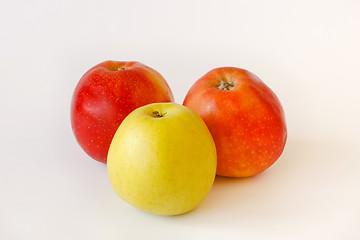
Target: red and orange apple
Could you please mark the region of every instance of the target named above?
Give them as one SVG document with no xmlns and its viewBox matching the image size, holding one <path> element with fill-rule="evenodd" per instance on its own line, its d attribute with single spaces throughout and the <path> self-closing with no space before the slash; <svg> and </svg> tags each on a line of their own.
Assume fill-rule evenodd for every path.
<svg viewBox="0 0 360 240">
<path fill-rule="evenodd" d="M 214 139 L 217 151 L 217 157 L 218 161 L 217 170 L 217 175 L 232 177 L 247 177 L 255 175 L 262 172 L 269 167 L 279 158 L 283 151 L 286 142 L 287 132 L 283 109 L 277 97 L 272 90 L 263 83 L 257 76 L 246 70 L 232 67 L 225 67 L 212 70 L 198 80 L 190 89 L 184 101 L 183 105 L 189 107 L 199 114 L 208 127 Z"/>
<path fill-rule="evenodd" d="M 135 62 L 105 61 L 95 66 L 86 72 L 80 80 L 75 89 L 72 100 L 71 109 L 71 121 L 74 134 L 78 142 L 85 152 L 94 159 L 101 162 L 106 163 L 108 150 L 113 137 L 120 124 L 127 115 L 138 107 L 152 103 L 163 102 L 173 102 L 174 99 L 171 91 L 165 79 L 155 70 L 143 64 Z"/>
</svg>

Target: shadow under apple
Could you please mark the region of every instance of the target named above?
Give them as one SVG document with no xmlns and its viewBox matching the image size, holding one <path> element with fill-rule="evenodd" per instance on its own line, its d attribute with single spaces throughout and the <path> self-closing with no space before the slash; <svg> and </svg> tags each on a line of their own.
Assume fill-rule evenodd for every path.
<svg viewBox="0 0 360 240">
<path fill-rule="evenodd" d="M 194 216 L 206 214 L 208 221 L 224 218 L 223 221 L 230 221 L 225 219 L 230 217 L 247 219 L 266 218 L 270 220 L 275 217 L 290 216 L 304 215 L 308 214 L 310 216 L 316 214 L 312 209 L 321 209 L 331 204 L 331 196 L 332 192 L 329 185 L 330 180 L 334 180 L 334 176 L 341 178 L 346 176 L 347 171 L 351 170 L 351 166 L 343 164 L 342 156 L 344 151 L 351 151 L 349 147 L 345 143 L 327 139 L 294 139 L 289 139 L 282 155 L 269 169 L 255 176 L 246 178 L 230 178 L 217 176 L 212 189 L 209 194 L 199 207 L 189 214 Z M 320 199 L 328 200 L 323 204 Z"/>
</svg>

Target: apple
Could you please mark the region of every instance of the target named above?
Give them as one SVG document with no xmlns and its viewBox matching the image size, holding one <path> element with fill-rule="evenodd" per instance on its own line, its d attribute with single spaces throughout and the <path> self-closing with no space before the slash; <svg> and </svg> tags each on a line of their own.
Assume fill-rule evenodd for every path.
<svg viewBox="0 0 360 240">
<path fill-rule="evenodd" d="M 170 102 L 174 101 L 172 93 L 165 79 L 155 70 L 145 65 L 137 62 L 105 61 L 93 67 L 84 74 L 78 83 L 73 94 L 71 106 L 71 123 L 74 134 L 79 144 L 88 155 L 94 159 L 101 162 L 106 163 L 108 150 L 112 139 L 117 129 L 123 120 L 130 112 L 139 107 L 150 103 L 161 102 Z"/>
<path fill-rule="evenodd" d="M 107 166 L 110 183 L 117 194 L 130 205 L 149 213 L 161 215 L 179 215 L 192 210 L 202 202 L 212 187 L 216 173 L 216 148 L 210 132 L 201 118 L 189 108 L 173 103 L 155 103 L 138 108 L 128 115 L 117 130 L 109 149 Z"/>
<path fill-rule="evenodd" d="M 248 177 L 261 173 L 269 167 L 279 158 L 283 151 L 287 137 L 287 131 L 283 108 L 274 92 L 268 87 L 256 76 L 252 73 L 243 69 L 232 67 L 215 68 L 203 76 L 191 87 L 184 100 L 183 105 L 193 109 L 204 121 L 208 127 L 214 139 L 217 151 L 217 157 L 218 161 L 217 170 L 218 175 L 230 177 Z"/>
</svg>

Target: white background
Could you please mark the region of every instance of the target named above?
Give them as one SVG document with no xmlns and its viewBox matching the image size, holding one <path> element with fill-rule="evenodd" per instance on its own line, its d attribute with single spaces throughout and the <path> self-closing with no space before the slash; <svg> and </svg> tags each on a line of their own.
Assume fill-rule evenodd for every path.
<svg viewBox="0 0 360 240">
<path fill-rule="evenodd" d="M 360 182 L 359 178 L 360 160 L 359 140 L 360 104 L 360 2 L 356 0 L 250 1 L 80 1 L 70 0 L 56 1 L 35 0 L 31 1 L 1 1 L 0 14 L 0 135 L 0 239 L 190 239 L 360 239 Z M 215 67 L 230 66 L 242 67 L 255 73 L 276 93 L 283 105 L 288 126 L 288 140 L 283 155 L 271 168 L 256 177 L 241 179 L 217 178 L 210 194 L 196 210 L 184 215 L 173 217 L 162 217 L 141 212 L 122 201 L 113 191 L 108 180 L 106 166 L 89 158 L 78 145 L 71 131 L 69 111 L 72 93 L 80 77 L 92 66 L 109 59 L 114 60 L 137 60 L 159 71 L 168 82 L 178 103 L 182 102 L 188 90 L 197 79 Z"/>
</svg>

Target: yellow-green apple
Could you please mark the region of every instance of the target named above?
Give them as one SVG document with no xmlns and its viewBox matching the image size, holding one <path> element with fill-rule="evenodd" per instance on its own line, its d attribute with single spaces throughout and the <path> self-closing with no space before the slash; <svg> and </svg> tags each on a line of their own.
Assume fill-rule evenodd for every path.
<svg viewBox="0 0 360 240">
<path fill-rule="evenodd" d="M 156 103 L 140 107 L 128 115 L 117 130 L 110 147 L 108 155 L 108 173 L 111 184 L 116 193 L 125 201 L 135 207 L 146 212 L 161 215 L 178 215 L 190 211 L 200 204 L 211 188 L 216 174 L 216 148 L 210 132 L 201 118 L 189 108 L 173 103 Z"/>
<path fill-rule="evenodd" d="M 231 67 L 223 67 L 212 70 L 202 77 L 191 87 L 184 100 L 183 104 L 198 113 L 208 127 L 214 139 L 217 151 L 217 157 L 218 161 L 217 170 L 217 175 L 232 177 L 247 177 L 255 175 L 262 172 L 270 166 L 279 158 L 283 151 L 286 142 L 287 132 L 283 109 L 277 97 L 272 90 L 268 87 L 256 76 L 250 72 L 243 69 Z"/>
<path fill-rule="evenodd" d="M 172 102 L 174 99 L 171 91 L 165 79 L 155 70 L 143 64 L 135 62 L 105 61 L 93 67 L 84 74 L 77 85 L 73 94 L 71 109 L 71 121 L 74 134 L 78 142 L 85 152 L 94 159 L 101 162 L 106 163 L 106 158 L 111 141 L 117 129 L 122 121 L 130 112 L 139 107 L 150 103 L 161 102 Z"/>
</svg>

